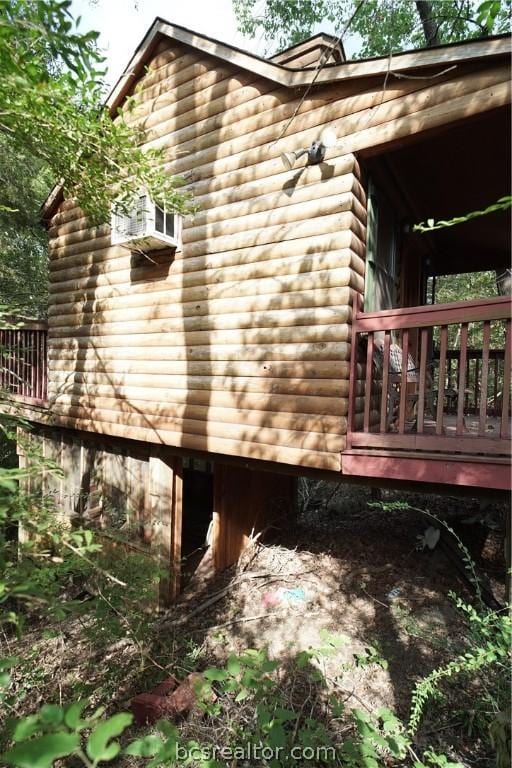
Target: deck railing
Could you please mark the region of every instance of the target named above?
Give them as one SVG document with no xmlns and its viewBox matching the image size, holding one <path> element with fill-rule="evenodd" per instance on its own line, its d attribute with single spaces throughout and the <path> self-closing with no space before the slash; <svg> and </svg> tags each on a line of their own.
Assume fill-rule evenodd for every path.
<svg viewBox="0 0 512 768">
<path fill-rule="evenodd" d="M 11 328 L 0 328 L 0 389 L 18 399 L 33 404 L 45 404 L 47 397 L 47 324 L 43 322 L 27 321 L 19 322 L 13 321 Z"/>
<path fill-rule="evenodd" d="M 352 330 L 351 374 L 347 448 L 369 448 L 502 455 L 509 455 L 511 359 L 510 297 L 500 297 L 441 305 L 424 306 L 365 313 L 360 310 L 361 299 L 358 294 L 354 299 Z M 359 391 L 362 384 L 357 378 L 358 365 L 364 369 L 364 392 Z M 363 413 L 357 410 L 363 394 Z M 481 342 L 481 348 L 475 348 L 475 340 Z"/>
<path fill-rule="evenodd" d="M 466 384 L 464 410 L 465 414 L 478 414 L 480 410 L 482 392 L 481 387 L 482 376 L 481 369 L 483 358 L 483 349 L 468 348 L 466 359 Z M 501 416 L 501 401 L 504 372 L 505 349 L 489 349 L 488 358 L 488 392 L 486 392 L 488 416 L 497 417 Z M 460 376 L 460 349 L 448 349 L 446 356 L 446 390 L 455 393 L 455 397 L 448 398 L 446 413 L 455 413 Z M 434 349 L 433 354 L 435 360 L 439 360 L 439 349 Z"/>
</svg>

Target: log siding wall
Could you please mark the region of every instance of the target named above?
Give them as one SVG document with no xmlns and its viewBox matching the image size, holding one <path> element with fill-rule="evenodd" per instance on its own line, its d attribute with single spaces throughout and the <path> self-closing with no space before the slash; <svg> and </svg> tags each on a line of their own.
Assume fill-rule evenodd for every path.
<svg viewBox="0 0 512 768">
<path fill-rule="evenodd" d="M 111 246 L 109 226 L 90 228 L 82 212 L 70 201 L 63 202 L 50 222 L 51 298 L 49 317 L 49 388 L 51 421 L 66 427 L 199 450 L 339 471 L 347 426 L 352 292 L 364 290 L 366 202 L 356 151 L 507 103 L 508 67 L 497 65 L 482 72 L 459 69 L 433 81 L 426 80 L 372 81 L 316 87 L 306 97 L 197 52 L 169 41 L 161 44 L 136 88 L 128 120 L 144 129 L 147 146 L 163 146 L 168 172 L 181 174 L 200 208 L 184 221 L 182 250 L 144 265 L 124 247 Z M 326 125 L 333 125 L 342 140 L 320 165 L 284 171 L 279 154 L 309 145 Z M 358 393 L 363 394 L 364 370 L 358 371 Z"/>
</svg>

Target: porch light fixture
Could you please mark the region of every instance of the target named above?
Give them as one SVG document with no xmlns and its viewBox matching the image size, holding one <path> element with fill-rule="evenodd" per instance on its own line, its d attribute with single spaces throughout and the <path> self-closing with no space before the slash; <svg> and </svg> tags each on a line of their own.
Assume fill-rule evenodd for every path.
<svg viewBox="0 0 512 768">
<path fill-rule="evenodd" d="M 291 170 L 299 158 L 307 154 L 309 163 L 312 164 L 318 164 L 324 160 L 327 149 L 336 145 L 337 139 L 335 132 L 331 129 L 325 129 L 320 136 L 320 138 L 312 143 L 310 147 L 291 152 L 286 152 L 281 154 L 281 160 L 286 170 Z"/>
</svg>

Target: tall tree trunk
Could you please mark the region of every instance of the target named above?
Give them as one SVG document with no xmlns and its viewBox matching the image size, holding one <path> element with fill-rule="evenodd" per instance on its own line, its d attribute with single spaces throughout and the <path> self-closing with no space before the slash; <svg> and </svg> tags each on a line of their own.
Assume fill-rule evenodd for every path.
<svg viewBox="0 0 512 768">
<path fill-rule="evenodd" d="M 416 0 L 416 5 L 422 24 L 427 47 L 431 47 L 440 43 L 439 34 L 439 27 L 432 17 L 432 3 L 427 0 Z"/>
</svg>

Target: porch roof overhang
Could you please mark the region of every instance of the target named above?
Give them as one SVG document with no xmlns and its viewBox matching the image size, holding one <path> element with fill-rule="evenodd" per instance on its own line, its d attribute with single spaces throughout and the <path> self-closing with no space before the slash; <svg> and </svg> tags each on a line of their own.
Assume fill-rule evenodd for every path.
<svg viewBox="0 0 512 768">
<path fill-rule="evenodd" d="M 367 159 L 369 168 L 392 199 L 404 222 L 411 223 L 446 220 L 483 210 L 510 193 L 511 159 L 510 153 L 511 117 L 509 107 L 502 107 L 420 135 L 413 136 Z M 435 275 L 464 273 L 506 268 L 510 266 L 511 232 L 511 209 L 472 218 L 462 223 L 425 233 L 412 234 L 417 246 L 427 253 L 425 265 L 428 274 Z"/>
</svg>

